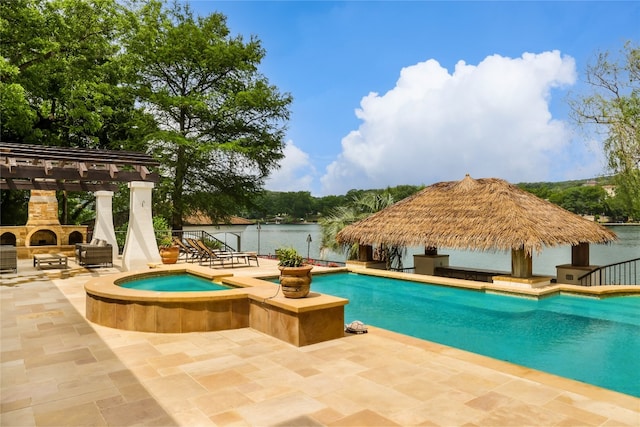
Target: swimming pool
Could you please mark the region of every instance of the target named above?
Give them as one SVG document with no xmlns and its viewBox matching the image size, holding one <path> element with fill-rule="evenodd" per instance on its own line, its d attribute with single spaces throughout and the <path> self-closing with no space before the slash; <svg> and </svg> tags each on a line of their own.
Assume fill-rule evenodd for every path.
<svg viewBox="0 0 640 427">
<path fill-rule="evenodd" d="M 231 287 L 215 283 L 210 280 L 189 274 L 166 274 L 164 275 L 157 275 L 150 277 L 132 280 L 119 283 L 120 286 L 131 289 L 156 291 L 167 292 L 187 292 L 208 291 L 225 290 L 232 289 Z"/>
<path fill-rule="evenodd" d="M 552 296 L 540 299 L 523 298 L 441 286 L 417 284 L 413 282 L 348 273 L 313 276 L 312 291 L 348 298 L 350 302 L 345 308 L 345 321 L 359 320 L 371 325 L 514 363 L 640 397 L 640 368 L 638 358 L 640 351 L 640 296 L 623 296 L 600 299 L 563 295 Z"/>
</svg>

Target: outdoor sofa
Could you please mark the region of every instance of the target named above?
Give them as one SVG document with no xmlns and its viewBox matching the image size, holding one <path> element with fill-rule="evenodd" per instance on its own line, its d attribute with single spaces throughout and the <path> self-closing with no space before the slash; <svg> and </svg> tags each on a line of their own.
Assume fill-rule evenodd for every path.
<svg viewBox="0 0 640 427">
<path fill-rule="evenodd" d="M 95 239 L 88 243 L 77 243 L 75 248 L 76 264 L 84 266 L 113 266 L 113 252 L 112 245 L 101 239 Z"/>
<path fill-rule="evenodd" d="M 17 254 L 16 247 L 12 245 L 0 245 L 0 271 L 10 271 L 17 272 Z"/>
</svg>

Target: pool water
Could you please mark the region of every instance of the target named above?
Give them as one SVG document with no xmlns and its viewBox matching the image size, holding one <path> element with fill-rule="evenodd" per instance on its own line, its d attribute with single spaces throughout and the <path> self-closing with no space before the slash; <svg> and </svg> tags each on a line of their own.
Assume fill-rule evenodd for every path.
<svg viewBox="0 0 640 427">
<path fill-rule="evenodd" d="M 349 304 L 345 308 L 345 321 L 360 320 L 367 324 L 518 364 L 635 396 L 640 397 L 640 296 L 624 296 L 601 299 L 561 295 L 544 298 L 540 300 L 487 293 L 349 273 L 313 276 L 312 290 L 349 299 Z"/>
<path fill-rule="evenodd" d="M 231 289 L 230 287 L 214 283 L 209 280 L 190 274 L 174 274 L 170 275 L 155 276 L 147 278 L 134 280 L 119 284 L 121 287 L 142 290 L 169 292 L 186 292 L 226 290 Z"/>
</svg>

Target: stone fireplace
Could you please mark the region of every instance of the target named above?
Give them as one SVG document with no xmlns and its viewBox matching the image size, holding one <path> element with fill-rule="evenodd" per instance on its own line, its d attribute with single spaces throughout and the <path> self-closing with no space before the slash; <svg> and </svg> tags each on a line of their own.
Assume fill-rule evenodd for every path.
<svg viewBox="0 0 640 427">
<path fill-rule="evenodd" d="M 31 258 L 34 254 L 61 253 L 70 256 L 74 254 L 75 244 L 86 241 L 87 231 L 87 226 L 61 225 L 58 216 L 58 204 L 55 191 L 51 190 L 31 190 L 30 198 L 28 206 L 28 218 L 26 226 L 0 226 L 0 244 L 16 245 L 18 258 Z"/>
</svg>

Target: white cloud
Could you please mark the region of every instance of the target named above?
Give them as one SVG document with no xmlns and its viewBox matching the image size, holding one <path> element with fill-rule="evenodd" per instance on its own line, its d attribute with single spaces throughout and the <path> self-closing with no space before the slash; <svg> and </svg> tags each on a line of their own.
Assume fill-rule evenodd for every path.
<svg viewBox="0 0 640 427">
<path fill-rule="evenodd" d="M 562 166 L 554 163 L 558 157 L 564 157 L 573 136 L 566 124 L 552 118 L 549 107 L 551 89 L 574 84 L 576 78 L 575 61 L 555 51 L 538 54 L 526 53 L 514 59 L 493 54 L 474 67 L 460 60 L 451 74 L 433 59 L 402 69 L 395 87 L 382 96 L 372 93 L 364 97 L 356 114 L 363 124 L 342 139 L 342 153 L 330 164 L 322 180 L 322 194 L 343 194 L 351 188 L 380 188 L 402 184 L 430 184 L 438 181 L 462 179 L 467 172 L 474 177 L 498 177 L 517 182 L 546 179 L 551 168 Z"/>
<path fill-rule="evenodd" d="M 288 141 L 285 146 L 283 151 L 284 157 L 280 162 L 280 168 L 272 172 L 265 184 L 265 188 L 272 191 L 281 191 L 285 192 L 296 191 L 311 191 L 313 176 L 316 172 L 309 159 L 308 154 L 304 152 L 294 145 L 292 141 Z"/>
</svg>

